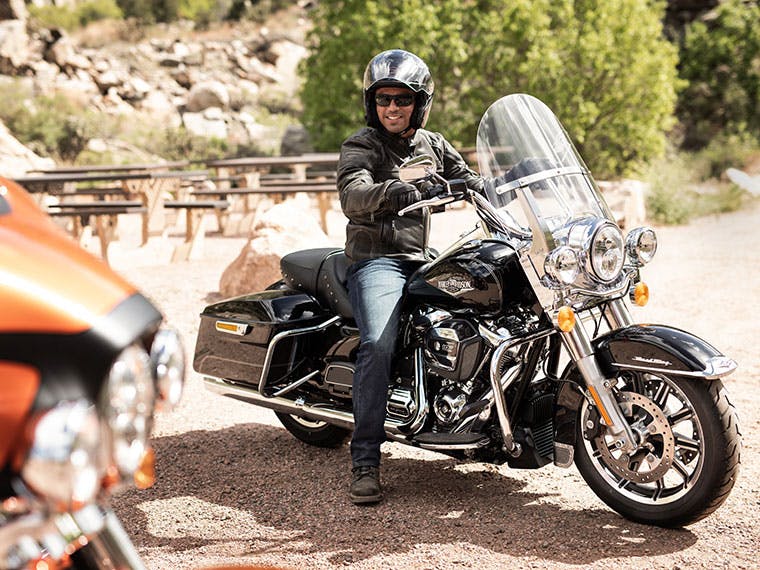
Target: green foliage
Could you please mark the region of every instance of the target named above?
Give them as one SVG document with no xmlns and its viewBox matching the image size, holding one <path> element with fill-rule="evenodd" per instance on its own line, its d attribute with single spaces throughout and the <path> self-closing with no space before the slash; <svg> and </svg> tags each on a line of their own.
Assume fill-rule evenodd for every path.
<svg viewBox="0 0 760 570">
<path fill-rule="evenodd" d="M 226 14 L 226 19 L 237 21 L 246 19 L 258 22 L 263 21 L 274 12 L 292 5 L 292 1 L 288 0 L 233 0 Z"/>
<path fill-rule="evenodd" d="M 693 197 L 688 189 L 691 183 L 691 169 L 683 155 L 677 154 L 666 158 L 656 159 L 649 166 L 644 178 L 651 186 L 646 198 L 647 216 L 660 224 L 682 224 L 688 222 L 693 216 L 695 207 Z"/>
<path fill-rule="evenodd" d="M 85 26 L 91 22 L 107 19 L 120 19 L 124 15 L 115 0 L 90 0 L 77 4 L 73 7 L 48 5 L 43 6 L 29 5 L 29 13 L 37 26 L 47 28 L 61 28 L 70 31 Z"/>
<path fill-rule="evenodd" d="M 363 124 L 361 96 L 363 68 L 375 53 L 397 47 L 414 52 L 427 62 L 436 80 L 436 93 L 428 128 L 442 131 L 454 145 L 473 146 L 479 118 L 491 102 L 508 93 L 525 92 L 539 97 L 555 111 L 577 143 L 585 160 L 599 177 L 621 174 L 664 152 L 665 132 L 671 125 L 678 84 L 676 73 L 677 50 L 662 37 L 663 1 L 628 0 L 484 0 L 427 2 L 423 0 L 407 0 L 402 8 L 387 2 L 368 0 L 321 2 L 313 15 L 313 27 L 309 37 L 312 52 L 301 67 L 305 80 L 302 95 L 304 110 L 303 120 L 319 150 L 336 150 L 344 138 Z"/>
<path fill-rule="evenodd" d="M 692 154 L 690 159 L 696 179 L 702 181 L 712 178 L 720 178 L 729 167 L 740 168 L 754 155 L 760 151 L 760 141 L 746 132 L 731 133 L 723 132 L 711 140 L 708 145 Z"/>
<path fill-rule="evenodd" d="M 147 150 L 168 160 L 188 160 L 217 159 L 227 157 L 230 151 L 230 146 L 226 140 L 213 137 L 209 138 L 193 134 L 183 127 L 162 129 L 159 131 L 150 133 L 144 144 Z"/>
<path fill-rule="evenodd" d="M 107 127 L 107 123 L 99 116 L 60 93 L 50 96 L 40 96 L 32 98 L 30 93 L 18 84 L 4 85 L 0 90 L 0 96 L 6 103 L 0 109 L 0 118 L 18 140 L 40 155 L 52 157 L 66 161 L 73 161 L 91 139 L 102 134 Z"/>
<path fill-rule="evenodd" d="M 680 69 L 682 77 L 690 83 L 679 96 L 678 115 L 685 127 L 684 147 L 693 149 L 705 146 L 717 135 L 722 132 L 729 133 L 746 132 L 760 142 L 760 4 L 756 1 L 726 0 L 716 9 L 714 18 L 707 22 L 699 21 L 694 23 L 687 29 L 682 49 Z"/>
</svg>

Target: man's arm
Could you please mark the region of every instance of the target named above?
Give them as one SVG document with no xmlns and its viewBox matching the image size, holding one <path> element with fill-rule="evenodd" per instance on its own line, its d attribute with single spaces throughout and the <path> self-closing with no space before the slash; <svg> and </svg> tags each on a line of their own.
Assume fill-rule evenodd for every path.
<svg viewBox="0 0 760 570">
<path fill-rule="evenodd" d="M 380 212 L 387 208 L 386 199 L 386 189 L 391 180 L 378 182 L 373 179 L 372 166 L 376 150 L 360 139 L 353 137 L 345 141 L 342 146 L 337 173 L 337 184 L 342 210 L 346 216 L 363 215 L 370 216 Z"/>
</svg>

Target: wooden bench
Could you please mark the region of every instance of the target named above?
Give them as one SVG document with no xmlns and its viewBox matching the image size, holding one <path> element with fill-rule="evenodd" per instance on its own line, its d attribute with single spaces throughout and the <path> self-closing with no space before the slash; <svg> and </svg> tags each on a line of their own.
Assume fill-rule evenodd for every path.
<svg viewBox="0 0 760 570">
<path fill-rule="evenodd" d="M 47 207 L 47 213 L 53 217 L 69 217 L 72 221 L 71 235 L 82 245 L 90 237 L 92 229 L 90 225 L 90 219 L 94 219 L 95 231 L 99 239 L 102 259 L 108 264 L 108 247 L 116 234 L 117 216 L 121 214 L 137 214 L 144 215 L 148 209 L 139 201 L 99 201 L 95 202 L 61 203 Z"/>
<path fill-rule="evenodd" d="M 285 196 L 304 192 L 310 194 L 316 194 L 320 219 L 320 224 L 324 232 L 327 233 L 327 213 L 330 207 L 330 195 L 337 192 L 336 182 L 270 182 L 260 186 L 236 188 L 224 188 L 195 190 L 191 192 L 191 196 L 200 197 L 216 196 L 226 199 L 233 197 L 244 197 L 243 208 L 244 217 L 254 214 L 255 219 L 256 208 L 251 205 L 247 198 L 251 196 L 259 196 L 272 195 L 281 201 Z M 251 219 L 249 225 L 253 223 Z"/>
<path fill-rule="evenodd" d="M 164 202 L 164 209 L 186 210 L 185 242 L 176 247 L 172 257 L 172 262 L 189 260 L 201 258 L 205 233 L 204 215 L 211 210 L 218 214 L 229 207 L 229 202 L 225 200 L 195 200 L 181 201 L 176 200 Z"/>
</svg>

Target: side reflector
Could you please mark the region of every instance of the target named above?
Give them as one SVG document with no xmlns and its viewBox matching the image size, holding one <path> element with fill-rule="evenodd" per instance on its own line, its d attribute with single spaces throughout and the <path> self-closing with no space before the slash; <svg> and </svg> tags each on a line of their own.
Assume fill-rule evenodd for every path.
<svg viewBox="0 0 760 570">
<path fill-rule="evenodd" d="M 135 484 L 138 489 L 146 489 L 152 486 L 155 481 L 155 453 L 153 449 L 149 447 L 144 453 L 139 466 L 134 475 L 134 480 Z"/>
<path fill-rule="evenodd" d="M 558 326 L 561 331 L 565 332 L 569 332 L 573 329 L 575 325 L 576 319 L 574 311 L 570 307 L 566 306 L 562 306 L 559 310 L 557 318 Z"/>
<path fill-rule="evenodd" d="M 249 325 L 245 324 L 236 323 L 230 322 L 218 321 L 214 324 L 217 331 L 218 331 L 236 335 L 241 336 L 245 335 L 249 330 Z"/>
<path fill-rule="evenodd" d="M 649 290 L 647 285 L 643 282 L 640 282 L 635 285 L 633 292 L 633 300 L 637 306 L 644 306 L 648 303 L 649 299 Z"/>
</svg>

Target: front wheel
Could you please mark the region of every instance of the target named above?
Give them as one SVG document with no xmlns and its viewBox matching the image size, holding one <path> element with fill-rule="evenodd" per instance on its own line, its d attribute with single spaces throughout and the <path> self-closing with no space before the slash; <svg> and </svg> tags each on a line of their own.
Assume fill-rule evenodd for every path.
<svg viewBox="0 0 760 570">
<path fill-rule="evenodd" d="M 315 421 L 281 412 L 274 412 L 285 428 L 293 435 L 300 440 L 308 444 L 319 447 L 333 448 L 341 446 L 348 438 L 351 432 L 343 428 L 337 427 L 322 421 Z"/>
<path fill-rule="evenodd" d="M 740 461 L 741 442 L 735 409 L 727 398 L 725 389 L 719 380 L 709 381 L 691 380 L 676 376 L 626 371 L 619 375 L 616 388 L 617 399 L 638 443 L 638 448 L 628 455 L 615 448 L 595 409 L 585 400 L 579 418 L 575 452 L 575 463 L 583 477 L 592 489 L 607 505 L 627 518 L 642 523 L 668 527 L 677 527 L 694 523 L 715 511 L 726 499 L 736 480 Z"/>
</svg>

